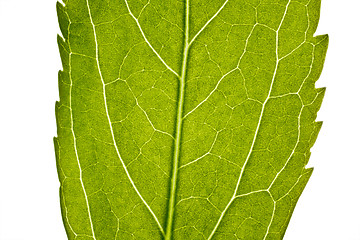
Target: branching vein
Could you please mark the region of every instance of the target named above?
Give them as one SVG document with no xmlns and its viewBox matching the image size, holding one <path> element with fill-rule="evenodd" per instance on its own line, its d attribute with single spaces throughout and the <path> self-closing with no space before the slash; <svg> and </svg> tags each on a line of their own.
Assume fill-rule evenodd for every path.
<svg viewBox="0 0 360 240">
<path fill-rule="evenodd" d="M 129 172 L 122 158 L 117 145 L 115 138 L 113 129 L 112 124 L 108 110 L 106 94 L 106 87 L 102 74 L 100 66 L 99 57 L 99 52 L 97 40 L 96 28 L 93 21 L 91 12 L 88 0 L 86 0 L 87 4 L 90 21 L 92 25 L 94 37 L 96 49 L 96 60 L 100 78 L 102 82 L 103 88 L 103 94 L 105 109 L 106 114 L 114 146 L 118 157 L 130 182 L 138 196 L 147 208 L 153 217 L 157 224 L 162 234 L 164 235 L 164 230 L 155 214 L 149 205 L 140 193 L 131 177 Z"/>
<path fill-rule="evenodd" d="M 73 54 L 69 53 L 69 77 L 70 81 L 69 98 L 70 118 L 71 130 L 73 138 L 75 154 L 79 170 L 79 177 L 83 193 L 84 193 L 85 200 L 89 219 L 92 237 L 95 240 L 96 240 L 93 224 L 92 216 L 91 215 L 89 202 L 87 193 L 84 185 L 83 178 L 83 172 L 80 161 L 77 148 L 77 141 L 74 129 L 73 111 L 72 106 L 72 90 L 73 86 L 72 73 L 71 65 L 72 55 Z M 67 37 L 69 41 L 70 27 L 71 22 L 69 16 L 67 16 L 69 21 L 68 30 L 68 35 Z M 69 43 L 69 48 L 71 52 L 70 40 Z M 71 230 L 72 228 L 69 222 Z"/>
<path fill-rule="evenodd" d="M 126 5 L 130 15 L 135 21 L 144 39 L 147 44 L 159 59 L 165 66 L 165 67 L 173 73 L 179 78 L 180 78 L 179 74 L 170 67 L 164 60 L 160 55 L 153 47 L 145 35 L 145 34 L 139 22 L 138 18 L 135 17 L 130 8 L 127 0 L 125 0 Z"/>
<path fill-rule="evenodd" d="M 279 44 L 279 31 L 281 27 L 287 13 L 291 0 L 289 0 L 288 4 L 286 6 L 284 14 L 281 20 L 278 28 L 276 32 L 276 63 L 271 83 L 268 93 L 267 97 L 262 106 L 262 107 L 258 122 L 254 135 L 251 146 L 248 153 L 245 161 L 240 173 L 234 192 L 232 197 L 221 214 L 217 222 L 210 235 L 209 236 L 208 240 L 212 239 L 216 231 L 228 209 L 233 202 L 236 198 L 237 192 L 246 167 L 254 148 L 257 137 L 262 120 L 265 109 L 265 107 L 267 103 L 270 98 L 274 82 L 278 68 L 279 62 L 278 50 Z"/>
<path fill-rule="evenodd" d="M 191 41 L 190 40 L 189 46 L 193 45 L 192 44 L 196 39 L 206 28 L 218 15 L 223 9 L 227 4 L 229 0 L 226 0 L 216 13 L 207 21 L 204 25 L 195 35 Z"/>
</svg>

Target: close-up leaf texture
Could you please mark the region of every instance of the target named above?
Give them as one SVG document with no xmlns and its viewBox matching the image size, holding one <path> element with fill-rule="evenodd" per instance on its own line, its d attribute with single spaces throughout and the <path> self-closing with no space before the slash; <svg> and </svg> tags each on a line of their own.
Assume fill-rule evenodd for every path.
<svg viewBox="0 0 360 240">
<path fill-rule="evenodd" d="M 60 100 L 56 105 L 58 136 L 54 139 L 59 179 L 62 216 L 68 239 L 85 240 L 118 240 L 122 239 L 177 240 L 217 239 L 274 240 L 283 238 L 295 206 L 312 172 L 312 168 L 306 168 L 310 153 L 321 126 L 316 117 L 326 90 L 314 88 L 322 70 L 328 43 L 327 35 L 313 37 L 319 20 L 320 0 L 70 0 L 56 4 L 62 36 L 57 37 L 63 68 L 59 73 Z"/>
</svg>

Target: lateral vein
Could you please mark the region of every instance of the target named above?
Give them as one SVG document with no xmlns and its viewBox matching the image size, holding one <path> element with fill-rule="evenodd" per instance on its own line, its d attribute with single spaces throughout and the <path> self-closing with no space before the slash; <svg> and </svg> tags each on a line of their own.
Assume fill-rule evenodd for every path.
<svg viewBox="0 0 360 240">
<path fill-rule="evenodd" d="M 68 34 L 67 39 L 69 47 L 70 52 L 69 55 L 69 78 L 70 82 L 69 91 L 69 103 L 71 126 L 71 132 L 73 137 L 74 145 L 74 149 L 78 167 L 79 169 L 79 177 L 81 185 L 83 191 L 87 209 L 90 225 L 92 237 L 95 240 L 96 240 L 93 224 L 92 218 L 90 210 L 90 207 L 86 190 L 83 181 L 82 173 L 82 169 L 78 153 L 77 146 L 77 141 L 74 129 L 73 113 L 72 104 L 72 91 L 73 83 L 71 74 L 72 74 L 71 64 L 72 56 L 70 43 L 69 39 L 70 31 L 70 26 L 71 22 L 70 18 L 66 12 L 67 17 L 69 21 L 68 30 Z M 72 231 L 77 235 L 73 230 L 69 222 L 69 225 Z"/>
<path fill-rule="evenodd" d="M 103 78 L 100 66 L 99 57 L 99 51 L 98 47 L 96 30 L 95 25 L 93 21 L 89 4 L 89 0 L 86 0 L 88 11 L 89 16 L 90 20 L 93 30 L 94 37 L 96 49 L 96 61 L 99 74 L 103 87 L 103 95 L 106 114 L 114 146 L 118 157 L 130 182 L 134 189 L 137 194 L 149 211 L 153 217 L 157 224 L 162 234 L 163 236 L 164 234 L 164 230 L 155 214 L 144 198 L 142 196 L 136 186 L 122 158 L 115 139 L 114 133 L 110 116 L 108 110 L 106 94 L 106 85 Z"/>
<path fill-rule="evenodd" d="M 204 25 L 196 34 L 190 42 L 189 45 L 190 47 L 195 40 L 201 33 L 213 20 L 222 10 L 225 7 L 229 0 L 226 0 L 216 13 L 207 21 Z"/>
<path fill-rule="evenodd" d="M 268 94 L 262 106 L 262 107 L 258 122 L 254 135 L 251 146 L 248 153 L 245 161 L 240 173 L 235 189 L 233 195 L 223 211 L 220 216 L 214 228 L 208 238 L 208 240 L 211 240 L 214 235 L 224 216 L 230 206 L 236 198 L 236 196 L 243 174 L 245 169 L 252 153 L 258 134 L 259 130 L 262 120 L 266 104 L 270 98 L 277 71 L 278 70 L 279 62 L 278 50 L 279 42 L 279 31 L 281 27 L 287 13 L 291 0 L 287 3 L 284 13 L 284 14 L 281 20 L 278 28 L 276 32 L 276 64 L 274 70 L 270 87 Z"/>
<path fill-rule="evenodd" d="M 127 1 L 128 0 L 125 0 L 126 5 L 129 13 L 130 15 L 135 21 L 144 39 L 147 44 L 159 59 L 165 66 L 165 67 L 173 73 L 179 78 L 180 78 L 179 74 L 170 67 L 160 55 L 153 47 L 149 41 L 148 40 L 144 33 L 140 24 L 138 18 L 135 17 L 131 10 Z"/>
</svg>

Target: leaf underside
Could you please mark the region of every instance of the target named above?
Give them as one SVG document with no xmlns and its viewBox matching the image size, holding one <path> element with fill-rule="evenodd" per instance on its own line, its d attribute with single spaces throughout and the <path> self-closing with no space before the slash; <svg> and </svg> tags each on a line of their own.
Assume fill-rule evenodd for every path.
<svg viewBox="0 0 360 240">
<path fill-rule="evenodd" d="M 184 240 L 189 239 L 227 239 L 267 240 L 282 239 L 296 203 L 313 170 L 305 167 L 310 156 L 310 151 L 322 124 L 315 121 L 325 90 L 315 88 L 315 83 L 321 73 L 328 43 L 327 35 L 313 37 L 319 18 L 320 0 L 166 0 L 67 0 L 57 4 L 58 15 L 62 36 L 57 38 L 64 70 L 59 72 L 60 101 L 56 105 L 58 136 L 55 140 L 58 173 L 61 184 L 60 193 L 62 215 L 68 238 L 77 240 L 148 239 Z"/>
</svg>

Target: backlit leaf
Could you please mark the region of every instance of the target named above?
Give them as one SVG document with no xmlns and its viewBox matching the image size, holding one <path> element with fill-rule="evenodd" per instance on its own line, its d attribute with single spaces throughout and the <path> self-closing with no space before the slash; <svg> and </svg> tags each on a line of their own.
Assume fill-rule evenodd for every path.
<svg viewBox="0 0 360 240">
<path fill-rule="evenodd" d="M 60 101 L 56 105 L 58 136 L 55 140 L 63 219 L 69 239 L 84 240 L 136 239 L 166 240 L 223 239 L 269 240 L 282 239 L 296 203 L 313 170 L 306 168 L 312 147 L 322 124 L 315 121 L 324 93 L 324 89 L 315 89 L 315 83 L 321 73 L 328 42 L 328 36 L 313 37 L 319 18 L 320 0 L 76 0 L 67 0 L 57 5 L 59 21 L 62 35 L 58 40 L 63 69 L 59 74 Z"/>
</svg>

